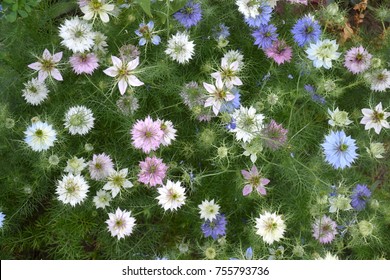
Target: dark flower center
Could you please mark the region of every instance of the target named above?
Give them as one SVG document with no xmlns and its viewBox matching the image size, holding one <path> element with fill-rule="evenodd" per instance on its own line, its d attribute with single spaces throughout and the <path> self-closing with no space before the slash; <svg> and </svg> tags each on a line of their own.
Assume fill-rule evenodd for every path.
<svg viewBox="0 0 390 280">
<path fill-rule="evenodd" d="M 344 144 L 341 144 L 339 148 L 340 151 L 343 152 L 347 150 L 348 149 L 348 145 Z"/>
</svg>

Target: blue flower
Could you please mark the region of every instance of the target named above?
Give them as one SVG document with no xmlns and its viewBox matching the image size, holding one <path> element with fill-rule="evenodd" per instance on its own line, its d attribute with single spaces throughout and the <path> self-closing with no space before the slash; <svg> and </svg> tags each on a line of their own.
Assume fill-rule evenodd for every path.
<svg viewBox="0 0 390 280">
<path fill-rule="evenodd" d="M 140 22 L 139 27 L 135 32 L 135 34 L 139 37 L 140 37 L 139 45 L 142 46 L 144 46 L 148 41 L 152 42 L 152 44 L 157 45 L 159 45 L 161 41 L 161 38 L 153 33 L 157 33 L 153 31 L 154 27 L 154 22 L 152 21 L 148 22 L 150 23 L 144 24 L 146 23 L 141 23 Z"/>
<path fill-rule="evenodd" d="M 215 40 L 220 40 L 225 39 L 230 36 L 229 27 L 222 23 L 218 25 L 214 27 L 213 27 L 212 31 L 213 37 Z"/>
<path fill-rule="evenodd" d="M 344 131 L 335 131 L 337 132 L 332 131 L 330 134 L 325 137 L 325 142 L 321 146 L 323 147 L 325 156 L 325 160 L 330 164 L 336 169 L 340 168 L 343 169 L 346 167 L 350 167 L 351 165 L 358 156 L 356 152 L 357 147 L 355 143 L 355 140 L 345 134 Z"/>
<path fill-rule="evenodd" d="M 190 0 L 186 5 L 177 12 L 174 14 L 174 18 L 182 25 L 186 28 L 189 28 L 196 25 L 201 20 L 202 16 L 202 11 L 199 3 L 194 3 Z"/>
<path fill-rule="evenodd" d="M 253 255 L 253 251 L 252 247 L 248 247 L 250 248 L 247 248 L 245 255 L 245 259 L 250 260 L 252 259 Z"/>
<path fill-rule="evenodd" d="M 5 218 L 5 214 L 2 213 L 4 212 L 0 212 L 0 228 L 3 226 L 3 222 Z"/>
<path fill-rule="evenodd" d="M 202 224 L 201 228 L 203 232 L 205 237 L 209 237 L 210 235 L 215 241 L 219 236 L 223 236 L 227 233 L 225 231 L 227 222 L 225 217 L 224 214 L 221 214 L 216 216 L 216 218 L 211 221 L 207 221 L 203 224 Z"/>
<path fill-rule="evenodd" d="M 268 24 L 270 25 L 262 25 L 252 33 L 253 38 L 254 36 L 255 41 L 254 45 L 256 45 L 260 48 L 264 49 L 272 47 L 272 43 L 277 40 L 278 33 L 277 35 L 276 31 L 276 27 L 272 24 Z"/>
<path fill-rule="evenodd" d="M 266 4 L 264 3 L 262 3 L 259 8 L 259 15 L 258 15 L 254 18 L 251 17 L 245 18 L 246 23 L 251 27 L 254 28 L 260 27 L 262 25 L 267 25 L 269 22 L 271 18 L 272 14 L 272 8 Z"/>
<path fill-rule="evenodd" d="M 351 205 L 355 210 L 359 211 L 363 210 L 366 206 L 367 201 L 371 196 L 371 192 L 367 186 L 358 184 L 354 190 L 351 196 Z"/>
<path fill-rule="evenodd" d="M 240 94 L 238 89 L 234 87 L 231 90 L 231 91 L 234 95 L 234 99 L 230 101 L 223 103 L 220 109 L 220 112 L 226 112 L 231 113 L 236 109 L 240 107 Z"/>
<path fill-rule="evenodd" d="M 297 21 L 297 22 L 293 27 L 291 31 L 293 35 L 293 37 L 298 46 L 302 47 L 308 43 L 311 42 L 315 43 L 319 38 L 321 34 L 321 31 L 319 23 L 310 16 L 305 16 Z"/>
</svg>

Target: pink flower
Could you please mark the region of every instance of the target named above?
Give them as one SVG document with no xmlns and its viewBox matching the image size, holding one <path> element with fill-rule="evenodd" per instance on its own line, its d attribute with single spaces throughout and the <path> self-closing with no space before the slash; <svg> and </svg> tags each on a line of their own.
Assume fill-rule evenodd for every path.
<svg viewBox="0 0 390 280">
<path fill-rule="evenodd" d="M 138 149 L 142 149 L 144 153 L 148 153 L 152 150 L 154 151 L 158 149 L 162 141 L 164 134 L 160 127 L 160 123 L 158 121 L 154 121 L 149 116 L 143 121 L 138 119 L 131 131 L 132 138 L 134 147 Z"/>
<path fill-rule="evenodd" d="M 134 70 L 139 64 L 139 57 L 136 58 L 127 63 L 115 56 L 111 56 L 112 62 L 113 62 L 113 66 L 106 69 L 106 70 L 102 71 L 107 75 L 111 77 L 117 77 L 119 90 L 122 95 L 124 94 L 128 86 L 140 86 L 145 84 L 137 78 L 134 74 Z"/>
<path fill-rule="evenodd" d="M 93 155 L 93 159 L 89 163 L 89 167 L 90 177 L 95 180 L 102 180 L 109 176 L 114 171 L 114 165 L 110 157 L 104 153 L 97 155 Z"/>
<path fill-rule="evenodd" d="M 141 171 L 138 175 L 138 181 L 151 186 L 162 185 L 163 183 L 163 179 L 164 179 L 166 175 L 167 167 L 162 161 L 163 160 L 156 157 L 149 158 L 151 157 L 147 157 L 145 161 L 141 161 L 139 164 Z"/>
<path fill-rule="evenodd" d="M 45 49 L 41 58 L 38 58 L 39 61 L 28 65 L 28 67 L 34 70 L 38 71 L 38 80 L 42 82 L 50 75 L 50 76 L 59 81 L 63 80 L 62 76 L 59 71 L 56 67 L 59 61 L 61 60 L 62 56 L 62 52 L 57 53 L 52 56 L 50 52 L 46 49 Z"/>
<path fill-rule="evenodd" d="M 335 236 L 337 233 L 337 224 L 332 219 L 325 215 L 320 219 L 316 219 L 312 227 L 313 237 L 318 240 L 321 244 L 325 244 L 330 243 L 334 240 Z"/>
<path fill-rule="evenodd" d="M 99 61 L 95 54 L 93 53 L 83 54 L 85 53 L 76 53 L 71 56 L 69 60 L 72 66 L 74 72 L 79 75 L 83 73 L 85 73 L 91 75 L 95 69 L 99 67 L 98 61 Z"/>
<path fill-rule="evenodd" d="M 276 150 L 280 148 L 286 143 L 288 130 L 283 128 L 282 124 L 280 124 L 276 123 L 276 121 L 272 119 L 265 129 L 264 127 L 263 131 L 264 138 L 263 138 L 265 146 L 266 146 L 273 150 Z"/>
<path fill-rule="evenodd" d="M 292 50 L 284 41 L 280 41 L 278 40 L 274 42 L 273 43 L 272 47 L 266 49 L 265 52 L 268 58 L 273 58 L 275 62 L 279 65 L 290 61 L 292 57 Z"/>
<path fill-rule="evenodd" d="M 345 58 L 344 66 L 351 72 L 354 74 L 357 74 L 363 72 L 369 68 L 370 67 L 372 55 L 367 52 L 362 46 L 358 47 L 355 47 L 351 49 L 346 53 Z"/>
<path fill-rule="evenodd" d="M 173 126 L 172 122 L 168 120 L 168 121 L 158 119 L 157 122 L 159 122 L 160 126 L 160 128 L 163 132 L 163 137 L 161 141 L 161 144 L 164 146 L 169 146 L 171 143 L 171 141 L 176 139 L 176 131 L 177 131 Z"/>
<path fill-rule="evenodd" d="M 270 180 L 266 178 L 262 178 L 259 173 L 256 166 L 252 166 L 251 171 L 241 170 L 241 173 L 247 181 L 248 184 L 245 185 L 243 191 L 243 195 L 246 196 L 250 194 L 253 190 L 253 188 L 256 188 L 257 192 L 261 195 L 266 195 L 266 191 L 265 187 L 270 181 Z"/>
</svg>

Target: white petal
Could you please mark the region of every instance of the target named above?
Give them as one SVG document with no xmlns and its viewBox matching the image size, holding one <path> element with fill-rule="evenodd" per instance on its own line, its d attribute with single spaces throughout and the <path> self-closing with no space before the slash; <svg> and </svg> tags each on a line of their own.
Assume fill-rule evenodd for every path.
<svg viewBox="0 0 390 280">
<path fill-rule="evenodd" d="M 128 85 L 125 79 L 123 77 L 120 81 L 119 79 L 118 86 L 119 90 L 122 95 L 124 94 L 126 90 Z"/>
<path fill-rule="evenodd" d="M 114 67 L 110 67 L 104 70 L 103 72 L 107 75 L 111 77 L 116 77 L 118 74 L 118 70 L 117 68 L 113 66 Z"/>
<path fill-rule="evenodd" d="M 139 57 L 136 57 L 135 59 L 129 62 L 128 61 L 127 68 L 129 70 L 134 70 L 139 64 Z"/>
<path fill-rule="evenodd" d="M 127 77 L 128 83 L 131 86 L 141 86 L 145 84 L 136 77 L 137 76 L 131 75 Z"/>
<path fill-rule="evenodd" d="M 214 93 L 216 90 L 215 86 L 214 85 L 203 82 L 203 85 L 206 90 L 210 93 Z"/>
</svg>

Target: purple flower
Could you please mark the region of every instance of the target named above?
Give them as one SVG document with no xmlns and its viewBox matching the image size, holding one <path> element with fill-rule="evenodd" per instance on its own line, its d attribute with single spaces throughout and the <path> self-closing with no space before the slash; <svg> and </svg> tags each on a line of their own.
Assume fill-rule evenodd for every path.
<svg viewBox="0 0 390 280">
<path fill-rule="evenodd" d="M 225 217 L 224 214 L 221 214 L 216 216 L 216 218 L 211 221 L 207 221 L 201 226 L 202 232 L 203 232 L 205 237 L 209 237 L 210 235 L 215 241 L 219 236 L 223 236 L 227 233 L 225 231 L 227 222 Z"/>
<path fill-rule="evenodd" d="M 141 23 L 140 22 L 139 27 L 135 32 L 135 34 L 139 37 L 140 37 L 139 45 L 142 46 L 143 46 L 149 42 L 152 42 L 152 44 L 157 45 L 159 45 L 161 41 L 161 38 L 157 35 L 154 34 L 157 32 L 153 31 L 154 27 L 154 23 L 153 21 L 149 21 L 147 24 L 143 23 Z"/>
<path fill-rule="evenodd" d="M 284 129 L 282 125 L 277 123 L 272 119 L 265 129 L 263 130 L 264 138 L 264 142 L 265 146 L 266 146 L 273 150 L 276 150 L 280 148 L 286 143 L 288 130 Z"/>
<path fill-rule="evenodd" d="M 276 31 L 276 27 L 272 24 L 268 24 L 270 25 L 262 25 L 252 33 L 253 38 L 254 36 L 255 41 L 254 45 L 256 45 L 260 48 L 265 49 L 272 47 L 273 42 L 277 40 L 278 33 L 277 35 Z"/>
<path fill-rule="evenodd" d="M 321 31 L 319 23 L 311 16 L 308 15 L 298 20 L 296 24 L 293 27 L 291 31 L 293 35 L 293 37 L 298 46 L 302 47 L 308 43 L 315 43 L 319 38 L 321 34 Z"/>
<path fill-rule="evenodd" d="M 330 218 L 325 215 L 320 219 L 317 219 L 313 225 L 313 230 L 312 228 L 313 233 L 313 237 L 318 240 L 321 244 L 325 244 L 329 243 L 333 241 L 337 232 L 337 224 Z"/>
<path fill-rule="evenodd" d="M 174 14 L 174 18 L 182 25 L 186 28 L 189 28 L 196 25 L 201 20 L 202 16 L 202 11 L 199 3 L 193 3 L 193 1 L 189 1 L 186 5 L 177 12 Z"/>
<path fill-rule="evenodd" d="M 269 184 L 270 180 L 264 177 L 262 177 L 258 170 L 256 166 L 252 166 L 251 170 L 249 171 L 245 170 L 241 170 L 241 173 L 246 180 L 246 184 L 244 187 L 242 192 L 244 196 L 248 196 L 253 190 L 254 189 L 256 189 L 257 193 L 264 196 L 266 195 L 266 190 L 265 186 Z"/>
<path fill-rule="evenodd" d="M 360 211 L 364 209 L 366 207 L 367 201 L 371 196 L 371 192 L 367 186 L 358 184 L 354 190 L 351 196 L 351 205 L 355 210 Z"/>
<path fill-rule="evenodd" d="M 246 23 L 251 27 L 254 28 L 259 27 L 262 25 L 267 25 L 269 22 L 271 18 L 272 14 L 272 8 L 268 5 L 264 3 L 261 3 L 259 9 L 258 7 L 259 13 L 255 18 L 251 17 L 245 18 Z"/>
<path fill-rule="evenodd" d="M 229 35 L 230 37 L 229 27 L 228 27 L 223 23 L 222 23 L 218 25 L 214 27 L 213 27 L 212 31 L 214 39 L 217 40 L 226 39 Z"/>
</svg>

